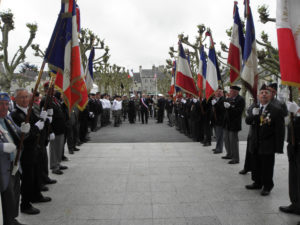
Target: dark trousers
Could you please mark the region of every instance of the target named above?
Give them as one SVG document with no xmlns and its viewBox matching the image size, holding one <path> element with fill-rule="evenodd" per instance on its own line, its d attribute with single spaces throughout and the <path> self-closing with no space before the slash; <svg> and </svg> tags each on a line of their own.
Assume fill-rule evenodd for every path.
<svg viewBox="0 0 300 225">
<path fill-rule="evenodd" d="M 273 187 L 274 186 L 273 179 L 274 168 L 275 160 L 275 154 L 259 154 L 256 153 L 252 154 L 252 164 L 253 162 L 252 171 L 252 179 L 256 184 L 261 185 L 262 185 L 265 190 L 270 191 Z"/>
<path fill-rule="evenodd" d="M 141 119 L 143 124 L 145 122 L 147 125 L 148 121 L 148 112 L 149 111 L 141 110 Z"/>
<path fill-rule="evenodd" d="M 249 171 L 253 170 L 252 169 L 251 154 L 248 149 L 248 142 L 247 140 L 246 154 L 245 158 L 244 167 L 243 169 L 248 172 Z"/>
<path fill-rule="evenodd" d="M 136 116 L 134 111 L 129 111 L 128 114 L 128 118 L 130 123 L 134 123 L 135 122 L 135 118 Z"/>
<path fill-rule="evenodd" d="M 41 183 L 43 183 L 48 180 L 49 180 L 49 174 L 48 163 L 49 163 L 47 151 L 47 147 L 45 146 L 44 145 L 41 149 L 40 155 L 39 166 L 40 169 L 39 170 L 41 178 Z"/>
<path fill-rule="evenodd" d="M 15 176 L 10 176 L 10 180 L 7 189 L 3 192 L 1 192 L 2 216 L 3 214 L 3 225 L 13 225 L 13 219 L 17 217 L 18 217 L 19 209 L 20 189 L 20 176 L 18 172 Z"/>
<path fill-rule="evenodd" d="M 100 114 L 96 114 L 96 112 L 94 118 L 91 119 L 91 131 L 96 131 L 98 121 L 99 115 Z"/>
<path fill-rule="evenodd" d="M 79 134 L 79 138 L 81 142 L 84 142 L 86 138 L 86 136 L 88 132 L 88 120 L 82 120 L 81 122 L 80 120 Z"/>
<path fill-rule="evenodd" d="M 203 124 L 204 128 L 203 126 L 204 136 L 204 142 L 207 143 L 211 143 L 211 140 L 212 130 L 208 119 L 204 119 L 206 120 L 203 120 Z"/>
<path fill-rule="evenodd" d="M 164 111 L 162 110 L 158 110 L 157 117 L 157 122 L 159 123 L 163 123 L 164 113 Z"/>
<path fill-rule="evenodd" d="M 69 150 L 73 150 L 76 146 L 76 137 L 75 132 L 76 128 L 76 124 L 72 124 L 71 122 L 68 122 L 66 127 L 66 131 L 65 136 L 66 136 L 66 140 L 68 147 Z"/>
<path fill-rule="evenodd" d="M 28 164 L 22 163 L 22 172 L 21 181 L 22 179 L 21 186 L 21 198 L 22 196 L 21 203 L 21 207 L 25 209 L 31 206 L 30 202 L 35 199 L 36 199 L 42 196 L 41 195 L 40 189 L 41 185 L 38 172 L 39 167 L 37 163 Z"/>
<path fill-rule="evenodd" d="M 289 144 L 287 149 L 289 164 L 289 194 L 290 200 L 292 204 L 296 209 L 300 210 L 300 158 L 299 145 L 298 149 L 294 148 Z"/>
</svg>

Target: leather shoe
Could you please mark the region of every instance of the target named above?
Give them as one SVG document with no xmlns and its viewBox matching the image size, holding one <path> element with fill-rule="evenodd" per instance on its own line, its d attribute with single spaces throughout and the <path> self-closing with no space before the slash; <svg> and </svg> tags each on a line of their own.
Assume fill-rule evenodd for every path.
<svg viewBox="0 0 300 225">
<path fill-rule="evenodd" d="M 288 206 L 280 206 L 279 209 L 281 212 L 287 213 L 300 215 L 300 211 L 299 209 L 295 209 L 292 205 Z"/>
<path fill-rule="evenodd" d="M 211 146 L 211 143 L 207 142 L 203 144 L 204 147 L 209 146 Z"/>
<path fill-rule="evenodd" d="M 54 179 L 50 179 L 50 178 L 43 183 L 48 184 L 54 184 L 58 182 Z"/>
<path fill-rule="evenodd" d="M 14 219 L 13 220 L 13 225 L 25 225 L 27 224 L 20 223 L 18 220 Z"/>
<path fill-rule="evenodd" d="M 212 149 L 213 152 L 217 150 L 216 149 Z"/>
<path fill-rule="evenodd" d="M 80 149 L 75 147 L 73 150 L 74 151 L 80 151 Z"/>
<path fill-rule="evenodd" d="M 42 196 L 40 198 L 32 200 L 31 202 L 34 203 L 39 203 L 50 202 L 52 199 L 50 197 L 46 197 Z"/>
<path fill-rule="evenodd" d="M 68 153 L 69 151 L 69 154 L 74 154 L 74 150 L 73 149 L 69 149 Z"/>
<path fill-rule="evenodd" d="M 227 156 L 223 156 L 220 158 L 225 159 L 231 159 L 231 157 Z"/>
<path fill-rule="evenodd" d="M 69 161 L 69 159 L 65 156 L 63 156 L 62 159 L 62 161 Z"/>
<path fill-rule="evenodd" d="M 46 186 L 42 186 L 41 189 L 42 193 L 43 192 L 49 191 L 49 188 Z"/>
<path fill-rule="evenodd" d="M 227 163 L 230 164 L 238 164 L 240 162 L 235 160 L 231 160 Z"/>
<path fill-rule="evenodd" d="M 35 215 L 40 213 L 40 210 L 36 208 L 35 208 L 32 206 L 28 208 L 23 209 L 25 208 L 21 208 L 21 212 L 27 214 L 31 215 Z"/>
<path fill-rule="evenodd" d="M 262 186 L 255 183 L 254 183 L 250 185 L 246 185 L 245 188 L 251 190 L 257 190 L 262 188 Z"/>
<path fill-rule="evenodd" d="M 214 154 L 221 154 L 223 152 L 214 151 L 213 155 Z"/>
<path fill-rule="evenodd" d="M 65 170 L 69 168 L 66 166 L 60 165 L 59 168 L 59 170 Z"/>
<path fill-rule="evenodd" d="M 239 170 L 239 174 L 244 175 L 248 173 L 250 171 L 248 171 L 244 169 L 240 171 Z"/>
<path fill-rule="evenodd" d="M 53 170 L 52 172 L 53 174 L 62 175 L 63 173 L 61 170 L 57 169 L 58 170 Z"/>
<path fill-rule="evenodd" d="M 263 189 L 261 192 L 261 196 L 268 196 L 270 193 L 270 191 L 266 190 Z"/>
</svg>

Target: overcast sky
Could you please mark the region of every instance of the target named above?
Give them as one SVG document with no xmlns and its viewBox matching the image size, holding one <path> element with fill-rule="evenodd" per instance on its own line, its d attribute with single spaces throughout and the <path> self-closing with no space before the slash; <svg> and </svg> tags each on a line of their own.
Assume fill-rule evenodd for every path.
<svg viewBox="0 0 300 225">
<path fill-rule="evenodd" d="M 230 41 L 225 32 L 233 23 L 232 12 L 233 14 L 233 0 L 212 0 L 208 1 L 200 0 L 112 0 L 77 0 L 81 11 L 81 24 L 83 28 L 88 28 L 95 32 L 101 39 L 105 39 L 105 43 L 110 47 L 110 52 L 111 56 L 110 63 L 124 66 L 128 69 L 134 68 L 135 73 L 141 64 L 145 68 L 151 68 L 153 64 L 158 65 L 165 65 L 165 60 L 169 57 L 168 53 L 170 45 L 177 48 L 178 34 L 183 32 L 190 37 L 193 42 L 197 33 L 197 24 L 204 24 L 212 29 L 214 40 L 217 44 L 216 48 L 220 49 L 220 41 L 227 43 Z M 34 43 L 38 43 L 43 49 L 47 47 L 51 35 L 60 9 L 61 0 L 2 0 L 0 7 L 2 12 L 9 9 L 14 13 L 15 23 L 15 30 L 10 33 L 9 42 L 9 54 L 11 58 L 19 45 L 24 45 L 29 35 L 28 29 L 24 25 L 29 22 L 38 24 L 38 31 Z M 264 4 L 268 5 L 271 17 L 275 17 L 276 7 L 276 0 L 251 0 L 251 4 L 257 36 L 264 30 L 269 34 L 273 43 L 277 46 L 276 32 L 276 28 L 274 23 L 262 25 L 259 21 L 257 10 L 258 6 Z M 40 65 L 42 61 L 38 58 L 33 56 L 31 49 L 27 54 L 27 59 L 30 63 Z M 243 0 L 238 0 L 240 10 L 240 14 L 243 20 Z"/>
</svg>

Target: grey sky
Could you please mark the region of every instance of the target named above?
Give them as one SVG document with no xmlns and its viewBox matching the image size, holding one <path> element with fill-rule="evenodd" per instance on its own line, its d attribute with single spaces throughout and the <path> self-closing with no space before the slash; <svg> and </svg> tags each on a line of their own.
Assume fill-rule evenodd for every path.
<svg viewBox="0 0 300 225">
<path fill-rule="evenodd" d="M 220 40 L 229 44 L 229 40 L 224 31 L 233 24 L 232 14 L 233 6 L 233 0 L 212 0 L 208 1 L 200 0 L 154 0 L 150 1 L 140 0 L 77 0 L 81 10 L 81 22 L 82 27 L 89 28 L 95 32 L 100 38 L 104 38 L 106 43 L 110 48 L 111 57 L 110 62 L 137 71 L 140 64 L 145 68 L 150 68 L 153 64 L 158 65 L 165 65 L 165 60 L 169 57 L 168 53 L 170 45 L 177 48 L 177 35 L 183 32 L 189 36 L 192 41 L 197 34 L 197 25 L 202 23 L 212 29 L 214 39 L 217 44 L 216 49 L 220 48 Z M 9 53 L 11 58 L 19 45 L 24 44 L 29 35 L 25 24 L 29 22 L 36 22 L 38 25 L 38 31 L 37 36 L 34 42 L 40 44 L 43 49 L 47 47 L 52 32 L 60 9 L 61 0 L 2 0 L 1 6 L 1 11 L 11 9 L 15 17 L 15 30 L 10 34 Z M 271 16 L 275 18 L 276 4 L 276 0 L 252 0 L 251 5 L 253 13 L 257 36 L 264 30 L 269 34 L 273 43 L 277 46 L 276 32 L 276 28 L 274 23 L 264 25 L 258 22 L 258 18 L 257 9 L 258 5 L 268 4 Z M 27 61 L 34 64 L 40 64 L 41 60 L 33 55 L 31 49 L 28 54 Z M 243 0 L 238 0 L 241 18 L 243 18 Z"/>
</svg>

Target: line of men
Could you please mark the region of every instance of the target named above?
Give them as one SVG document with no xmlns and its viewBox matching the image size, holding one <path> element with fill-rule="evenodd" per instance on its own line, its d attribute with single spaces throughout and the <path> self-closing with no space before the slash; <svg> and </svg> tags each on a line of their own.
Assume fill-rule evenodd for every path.
<svg viewBox="0 0 300 225">
<path fill-rule="evenodd" d="M 300 215 L 300 107 L 294 102 L 287 102 L 287 104 L 277 99 L 277 83 L 272 83 L 267 86 L 263 84 L 258 93 L 258 101 L 250 105 L 246 111 L 245 123 L 249 126 L 249 130 L 244 168 L 238 173 L 243 174 L 250 172 L 253 183 L 244 187 L 249 190 L 260 190 L 260 193 L 263 197 L 269 195 L 274 186 L 273 178 L 276 153 L 283 153 L 285 133 L 285 118 L 289 112 L 295 114 L 288 126 L 288 131 L 287 140 L 288 144 L 287 151 L 289 163 L 289 193 L 291 204 L 287 206 L 280 206 L 279 210 L 286 213 L 296 214 Z M 200 100 L 190 97 L 184 98 L 180 95 L 173 104 L 174 120 L 177 129 L 181 132 L 190 137 L 195 141 L 200 141 L 205 146 L 211 146 L 212 131 L 214 131 L 216 138 L 216 146 L 213 150 L 213 154 L 219 154 L 223 152 L 223 142 L 225 146 L 226 155 L 221 158 L 229 160 L 228 164 L 237 164 L 240 162 L 239 153 L 239 144 L 238 133 L 242 128 L 242 121 L 245 105 L 245 100 L 239 95 L 240 87 L 231 85 L 229 93 L 225 94 L 221 87 L 216 91 L 214 97 L 208 100 Z"/>
<path fill-rule="evenodd" d="M 50 190 L 46 185 L 58 183 L 49 176 L 49 167 L 53 175 L 62 175 L 67 168 L 69 167 L 62 165 L 62 161 L 68 161 L 64 154 L 64 148 L 66 143 L 70 154 L 74 154 L 75 151 L 79 151 L 78 145 L 83 144 L 79 141 L 80 119 L 83 115 L 76 110 L 69 113 L 67 108 L 62 99 L 60 92 L 52 90 L 49 86 L 49 81 L 44 84 L 45 96 L 40 99 L 38 92 L 34 97 L 33 105 L 31 113 L 29 111 L 29 105 L 32 94 L 25 89 L 21 88 L 16 90 L 13 97 L 13 103 L 8 93 L 0 93 L 0 184 L 2 211 L 4 225 L 18 225 L 22 224 L 17 219 L 20 207 L 20 212 L 31 215 L 39 214 L 41 211 L 32 204 L 50 202 L 51 198 L 43 195 L 42 192 Z M 15 168 L 13 164 L 16 158 L 17 150 L 20 147 L 21 151 L 21 155 L 18 162 L 19 166 L 14 174 L 12 172 Z M 24 138 L 22 149 L 20 146 L 20 140 L 23 134 Z M 30 114 L 28 123 L 26 123 L 26 116 Z M 47 150 L 49 145 L 49 157 Z"/>
</svg>

